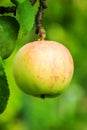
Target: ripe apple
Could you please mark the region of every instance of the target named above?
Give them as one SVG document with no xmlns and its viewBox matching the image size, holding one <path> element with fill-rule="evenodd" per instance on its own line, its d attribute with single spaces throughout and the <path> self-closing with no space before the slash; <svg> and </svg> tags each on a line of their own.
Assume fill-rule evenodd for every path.
<svg viewBox="0 0 87 130">
<path fill-rule="evenodd" d="M 37 41 L 29 43 L 25 45 L 19 50 L 14 59 L 13 68 L 13 73 L 15 81 L 18 86 L 24 93 L 32 95 L 38 97 L 43 97 L 41 98 L 48 97 L 54 97 L 62 93 L 68 86 L 72 78 L 74 67 L 73 60 L 71 55 L 67 48 L 63 45 L 59 43 L 52 41 L 47 41 L 41 40 L 43 41 Z"/>
</svg>

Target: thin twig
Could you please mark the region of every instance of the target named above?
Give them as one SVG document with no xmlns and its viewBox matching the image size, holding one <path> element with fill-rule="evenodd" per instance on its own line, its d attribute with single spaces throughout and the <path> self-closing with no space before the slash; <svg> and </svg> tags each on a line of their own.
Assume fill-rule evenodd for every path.
<svg viewBox="0 0 87 130">
<path fill-rule="evenodd" d="M 4 15 L 2 14 L 7 13 L 14 13 L 12 14 L 16 15 L 16 7 L 15 6 L 7 7 L 0 6 L 0 14 Z"/>
<path fill-rule="evenodd" d="M 46 37 L 46 33 L 44 27 L 42 26 L 42 22 L 44 11 L 44 9 L 48 8 L 47 7 L 46 0 L 39 0 L 39 4 L 40 3 L 38 8 L 38 12 L 37 12 L 35 21 L 36 25 L 36 35 L 37 33 L 40 37 L 40 40 L 44 40 Z"/>
<path fill-rule="evenodd" d="M 30 0 L 31 4 L 34 5 L 35 4 L 37 0 Z"/>
</svg>

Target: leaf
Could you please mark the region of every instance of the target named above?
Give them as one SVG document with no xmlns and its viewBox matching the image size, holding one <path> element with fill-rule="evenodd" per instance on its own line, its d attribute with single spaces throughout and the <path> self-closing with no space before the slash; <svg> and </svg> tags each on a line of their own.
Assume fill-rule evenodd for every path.
<svg viewBox="0 0 87 130">
<path fill-rule="evenodd" d="M 20 4 L 17 5 L 17 10 L 16 11 L 17 17 L 16 17 L 20 25 L 19 36 L 20 40 L 22 38 L 29 33 L 29 32 L 33 26 L 34 22 L 34 17 L 35 19 L 34 15 L 34 11 L 32 6 L 30 2 L 28 1 L 30 0 L 26 0 Z"/>
<path fill-rule="evenodd" d="M 9 96 L 9 90 L 7 81 L 4 69 L 2 59 L 0 55 L 0 114 L 4 111 L 7 105 L 7 103 Z"/>
<path fill-rule="evenodd" d="M 0 16 L 0 54 L 2 58 L 3 59 L 8 58 L 12 53 L 15 48 L 16 41 L 17 37 L 18 37 L 19 25 L 17 21 L 14 17 L 8 16 Z"/>
</svg>

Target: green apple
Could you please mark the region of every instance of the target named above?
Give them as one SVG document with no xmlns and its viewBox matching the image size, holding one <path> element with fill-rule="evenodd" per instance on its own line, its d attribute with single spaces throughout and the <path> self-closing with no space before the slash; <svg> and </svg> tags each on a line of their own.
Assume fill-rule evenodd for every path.
<svg viewBox="0 0 87 130">
<path fill-rule="evenodd" d="M 72 57 L 70 53 L 67 48 L 63 45 L 59 43 L 52 41 L 47 41 L 41 40 L 43 41 L 35 41 L 27 44 L 22 47 L 17 53 L 14 59 L 13 66 L 13 73 L 15 81 L 18 86 L 24 93 L 32 95 L 38 97 L 43 97 L 41 98 L 48 97 L 54 97 L 60 94 L 68 87 L 73 75 L 74 67 L 74 65 Z"/>
</svg>

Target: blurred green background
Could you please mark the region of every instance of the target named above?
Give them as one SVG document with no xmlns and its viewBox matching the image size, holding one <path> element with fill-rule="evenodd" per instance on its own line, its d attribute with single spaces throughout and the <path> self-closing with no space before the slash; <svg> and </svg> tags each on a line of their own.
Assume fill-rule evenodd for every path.
<svg viewBox="0 0 87 130">
<path fill-rule="evenodd" d="M 45 10 L 43 24 L 46 30 L 48 40 L 52 40 L 63 43 L 70 51 L 73 57 L 75 66 L 74 75 L 71 83 L 68 89 L 63 94 L 56 98 L 50 99 L 41 99 L 30 96 L 23 93 L 18 89 L 16 85 L 12 76 L 12 59 L 11 57 L 4 61 L 9 82 L 10 94 L 10 96 L 7 107 L 3 114 L 0 115 L 0 130 L 87 130 L 87 0 L 47 0 L 48 5 L 48 9 Z M 29 35 L 30 35 L 30 41 L 36 40 L 35 29 L 36 28 L 33 28 Z M 1 5 L 9 5 L 7 1 L 5 0 L 1 0 Z M 34 8 L 36 12 L 38 4 L 37 3 L 34 7 Z"/>
</svg>

